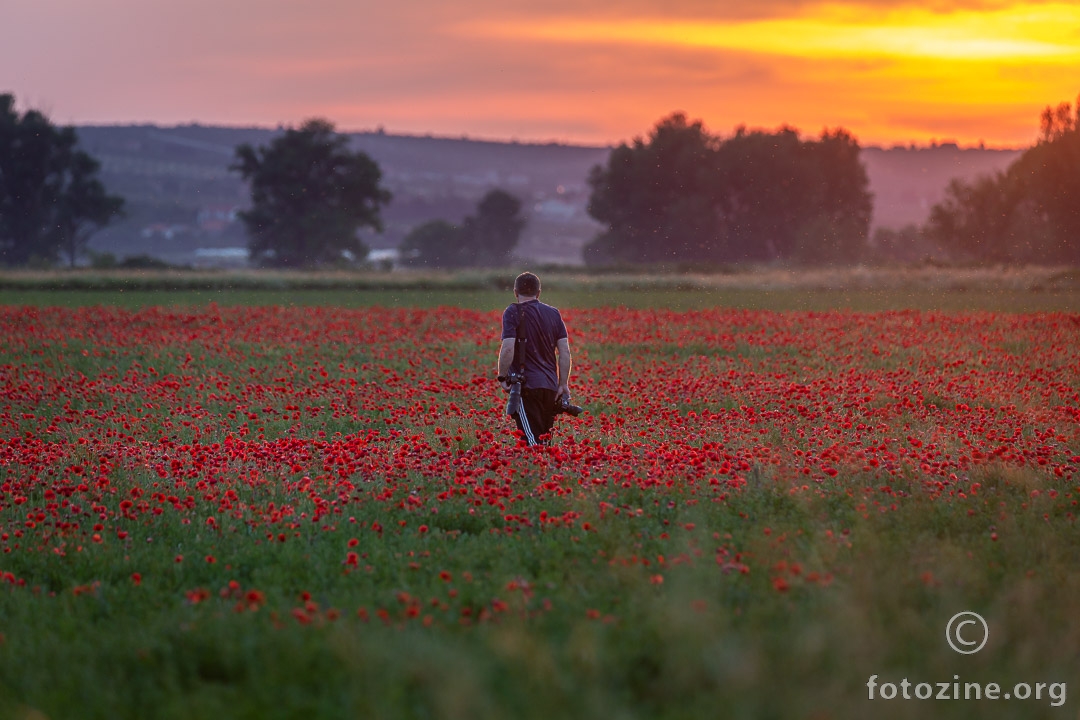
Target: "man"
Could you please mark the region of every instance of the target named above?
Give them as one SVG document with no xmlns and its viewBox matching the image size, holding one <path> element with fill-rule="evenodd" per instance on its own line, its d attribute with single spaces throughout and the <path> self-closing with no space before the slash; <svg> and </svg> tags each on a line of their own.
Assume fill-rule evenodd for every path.
<svg viewBox="0 0 1080 720">
<path fill-rule="evenodd" d="M 507 307 L 502 316 L 502 342 L 498 359 L 498 374 L 503 383 L 504 390 L 509 391 L 511 386 L 505 379 L 511 373 L 517 373 L 524 376 L 520 405 L 513 417 L 527 445 L 547 444 L 556 413 L 556 402 L 563 397 L 569 399 L 568 381 L 571 369 L 571 358 L 566 329 L 559 310 L 539 301 L 541 287 L 539 277 L 526 271 L 517 277 L 514 285 L 515 303 Z"/>
</svg>

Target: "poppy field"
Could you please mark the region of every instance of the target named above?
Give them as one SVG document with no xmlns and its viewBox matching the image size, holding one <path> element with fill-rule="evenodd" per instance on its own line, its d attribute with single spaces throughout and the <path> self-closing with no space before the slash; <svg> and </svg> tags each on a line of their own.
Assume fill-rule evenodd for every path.
<svg viewBox="0 0 1080 720">
<path fill-rule="evenodd" d="M 1064 312 L 818 311 L 563 307 L 575 363 L 571 387 L 585 415 L 559 418 L 551 448 L 519 447 L 494 374 L 501 308 L 241 306 L 0 306 L 0 716 L 16 718 L 641 718 L 1072 717 L 1074 698 L 945 700 L 868 698 L 867 681 L 923 683 L 1073 684 L 1080 694 L 1080 315 Z M 961 611 L 977 612 L 989 627 L 984 650 L 964 656 L 946 643 L 945 624 Z"/>
</svg>

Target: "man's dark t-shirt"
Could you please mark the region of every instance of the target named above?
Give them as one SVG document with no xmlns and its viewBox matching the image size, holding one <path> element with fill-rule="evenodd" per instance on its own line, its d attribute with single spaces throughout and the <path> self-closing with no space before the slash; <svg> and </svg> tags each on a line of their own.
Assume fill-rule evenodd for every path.
<svg viewBox="0 0 1080 720">
<path fill-rule="evenodd" d="M 519 315 L 523 324 L 523 342 L 519 341 L 511 371 L 520 372 L 524 369 L 526 388 L 546 388 L 554 391 L 558 389 L 558 372 L 555 349 L 558 340 L 568 337 L 562 317 L 557 309 L 538 300 L 532 300 L 522 303 L 514 303 L 505 309 L 502 320 L 502 339 L 516 338 L 518 334 Z"/>
</svg>

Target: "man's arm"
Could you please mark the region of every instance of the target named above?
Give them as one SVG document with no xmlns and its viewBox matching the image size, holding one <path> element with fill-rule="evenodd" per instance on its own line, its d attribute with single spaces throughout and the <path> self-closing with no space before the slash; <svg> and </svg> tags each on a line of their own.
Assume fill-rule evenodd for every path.
<svg viewBox="0 0 1080 720">
<path fill-rule="evenodd" d="M 571 355 L 569 347 L 568 338 L 562 338 L 557 341 L 556 350 L 558 357 L 558 369 L 559 377 L 558 382 L 557 397 L 562 396 L 569 396 L 568 384 L 572 366 Z"/>
<path fill-rule="evenodd" d="M 497 368 L 498 376 L 502 377 L 508 374 L 511 368 L 514 358 L 516 338 L 503 338 L 498 358 Z M 503 385 L 504 389 L 508 389 L 508 384 L 504 382 Z"/>
</svg>

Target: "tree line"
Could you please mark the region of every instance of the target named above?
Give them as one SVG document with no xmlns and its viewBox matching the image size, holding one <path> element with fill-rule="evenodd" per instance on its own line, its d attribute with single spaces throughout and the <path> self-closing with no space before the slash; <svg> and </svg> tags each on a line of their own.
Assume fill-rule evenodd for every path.
<svg viewBox="0 0 1080 720">
<path fill-rule="evenodd" d="M 773 133 L 740 129 L 728 139 L 708 135 L 700 122 L 689 122 L 684 114 L 675 114 L 659 122 L 647 141 L 641 138 L 613 149 L 606 166 L 595 166 L 587 180 L 592 189 L 588 212 L 608 228 L 584 248 L 587 264 L 712 262 L 723 263 L 790 261 L 806 263 L 846 261 L 853 257 L 865 244 L 873 210 L 869 184 L 856 141 L 844 130 L 823 133 L 818 140 L 803 140 L 795 129 L 785 127 Z"/>
<path fill-rule="evenodd" d="M 948 185 L 944 200 L 932 208 L 928 222 L 921 231 L 925 238 L 959 260 L 1005 263 L 1080 264 L 1080 102 L 1079 98 L 1075 112 L 1068 102 L 1046 108 L 1041 116 L 1038 142 L 1019 156 L 1006 170 L 970 181 L 954 180 Z"/>
<path fill-rule="evenodd" d="M 73 127 L 56 128 L 42 112 L 30 110 L 21 114 L 16 111 L 14 95 L 0 93 L 0 264 L 11 266 L 27 265 L 34 262 L 49 263 L 64 259 L 74 266 L 92 234 L 122 212 L 123 199 L 108 194 L 96 176 L 100 166 L 98 161 L 77 147 L 77 137 Z"/>
<path fill-rule="evenodd" d="M 714 136 L 679 112 L 659 121 L 648 137 L 619 145 L 588 175 L 588 213 L 605 228 L 583 248 L 588 265 L 648 265 L 772 263 L 847 263 L 930 248 L 962 261 L 1080 263 L 1080 101 L 1075 112 L 1067 102 L 1043 112 L 1039 140 L 1005 171 L 970 181 L 954 180 L 924 226 L 868 236 L 873 204 L 858 142 L 846 130 L 836 129 L 807 140 L 789 126 L 773 131 L 738 129 L 729 137 Z M 240 213 L 252 261 L 263 266 L 294 267 L 363 262 L 369 250 L 360 233 L 382 231 L 381 210 L 392 201 L 377 163 L 363 152 L 349 150 L 349 139 L 326 120 L 316 119 L 286 130 L 264 147 L 237 146 L 231 168 L 250 184 L 251 206 Z M 75 266 L 92 234 L 123 214 L 124 199 L 108 194 L 97 176 L 101 164 L 79 148 L 73 127 L 57 128 L 40 111 L 17 112 L 12 94 L 0 94 L 0 264 L 8 266 L 65 261 Z M 492 189 L 464 221 L 434 220 L 413 228 L 399 247 L 402 264 L 417 267 L 501 266 L 509 264 L 526 222 L 520 199 L 500 189 Z"/>
</svg>

